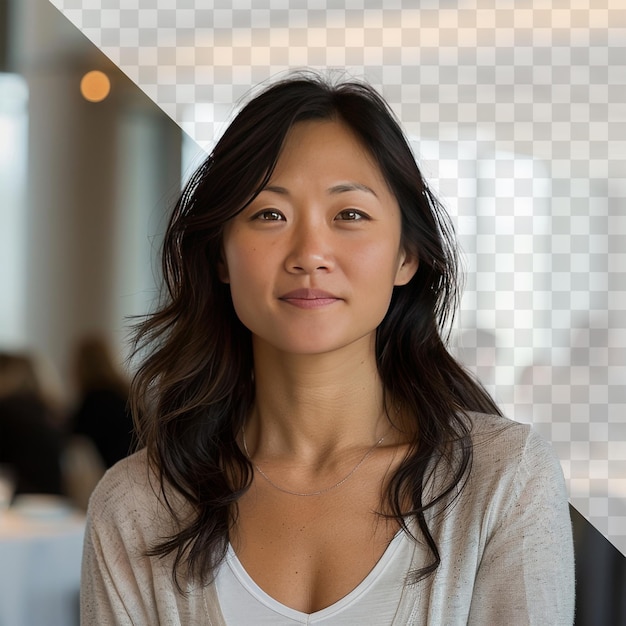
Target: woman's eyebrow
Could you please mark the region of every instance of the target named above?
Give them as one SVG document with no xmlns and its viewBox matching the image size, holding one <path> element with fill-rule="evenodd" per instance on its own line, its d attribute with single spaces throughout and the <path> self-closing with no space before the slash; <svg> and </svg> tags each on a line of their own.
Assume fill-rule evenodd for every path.
<svg viewBox="0 0 626 626">
<path fill-rule="evenodd" d="M 332 186 L 328 191 L 330 194 L 343 193 L 353 191 L 362 191 L 370 194 L 377 197 L 377 194 L 369 187 L 361 183 L 355 182 L 349 182 Z"/>
<path fill-rule="evenodd" d="M 328 193 L 331 194 L 346 193 L 350 191 L 363 191 L 372 195 L 376 198 L 378 197 L 373 189 L 362 183 L 349 182 L 347 183 L 340 183 L 328 188 Z M 279 194 L 282 196 L 290 196 L 291 194 L 287 188 L 276 185 L 267 185 L 260 191 L 268 191 Z"/>
<path fill-rule="evenodd" d="M 280 186 L 272 185 L 268 185 L 264 187 L 261 191 L 267 191 L 276 193 L 282 195 L 290 195 L 290 192 L 285 188 Z"/>
<path fill-rule="evenodd" d="M 377 197 L 377 194 L 369 186 L 356 182 L 348 182 L 334 185 L 328 189 L 328 194 L 336 194 L 354 191 L 360 191 L 365 192 Z M 291 194 L 288 189 L 284 187 L 275 185 L 267 185 L 261 190 L 271 192 L 287 196 Z"/>
</svg>

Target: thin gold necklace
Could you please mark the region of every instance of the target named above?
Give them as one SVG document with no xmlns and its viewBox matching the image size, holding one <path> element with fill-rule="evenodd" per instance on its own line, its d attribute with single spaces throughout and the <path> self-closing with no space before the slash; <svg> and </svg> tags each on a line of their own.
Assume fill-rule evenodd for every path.
<svg viewBox="0 0 626 626">
<path fill-rule="evenodd" d="M 274 488 L 284 493 L 296 496 L 305 497 L 316 496 L 324 494 L 339 487 L 349 479 L 375 450 L 380 446 L 385 438 L 387 433 L 380 438 L 372 447 L 368 449 L 364 455 L 350 471 L 349 473 L 336 483 L 326 488 L 317 491 L 304 493 L 290 490 L 277 485 L 251 458 L 247 445 L 245 434 L 245 429 L 242 425 L 242 442 L 246 456 L 250 461 L 261 476 Z"/>
</svg>

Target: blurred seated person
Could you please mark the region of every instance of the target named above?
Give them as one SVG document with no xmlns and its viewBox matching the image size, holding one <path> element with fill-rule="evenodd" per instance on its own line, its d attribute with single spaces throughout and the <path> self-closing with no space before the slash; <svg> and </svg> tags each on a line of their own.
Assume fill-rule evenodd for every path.
<svg viewBox="0 0 626 626">
<path fill-rule="evenodd" d="M 76 347 L 74 360 L 75 376 L 78 393 L 78 403 L 72 422 L 72 434 L 85 436 L 93 442 L 106 468 L 110 467 L 123 458 L 131 451 L 133 440 L 133 421 L 127 406 L 129 383 L 114 360 L 107 342 L 99 336 L 89 336 L 80 340 Z"/>
<path fill-rule="evenodd" d="M 61 432 L 54 424 L 54 411 L 44 398 L 32 357 L 23 354 L 0 353 L 0 463 L 11 466 L 16 476 L 16 494 L 31 493 L 64 494 L 61 461 L 64 440 Z"/>
</svg>

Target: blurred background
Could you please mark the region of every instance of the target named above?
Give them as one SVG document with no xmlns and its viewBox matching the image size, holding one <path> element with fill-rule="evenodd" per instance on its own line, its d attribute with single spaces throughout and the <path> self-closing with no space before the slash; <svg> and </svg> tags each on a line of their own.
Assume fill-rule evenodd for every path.
<svg viewBox="0 0 626 626">
<path fill-rule="evenodd" d="M 579 584 L 578 624 L 626 624 L 626 571 L 623 553 L 604 537 L 626 537 L 626 281 L 626 167 L 626 131 L 594 160 L 572 158 L 582 144 L 556 123 L 555 87 L 564 72 L 568 99 L 561 103 L 571 119 L 578 93 L 588 106 L 579 122 L 586 138 L 596 132 L 599 144 L 609 145 L 604 123 L 609 115 L 619 131 L 626 129 L 625 66 L 623 44 L 609 46 L 610 34 L 597 26 L 587 32 L 583 14 L 581 41 L 575 45 L 567 34 L 550 43 L 550 36 L 529 63 L 534 69 L 503 78 L 499 73 L 514 56 L 492 57 L 492 71 L 472 75 L 493 99 L 527 106 L 507 109 L 511 117 L 478 127 L 444 96 L 460 74 L 431 49 L 423 51 L 423 74 L 412 79 L 421 84 L 419 113 L 404 104 L 400 85 L 387 84 L 385 92 L 408 129 L 417 159 L 453 217 L 464 253 L 466 290 L 451 342 L 456 354 L 481 380 L 510 417 L 531 423 L 556 446 L 567 478 L 577 545 Z M 82 509 L 99 475 L 132 446 L 131 424 L 125 406 L 129 372 L 125 364 L 129 324 L 154 306 L 159 280 L 159 247 L 168 214 L 187 175 L 216 137 L 213 130 L 199 137 L 197 128 L 217 128 L 230 116 L 236 97 L 266 75 L 259 75 L 227 101 L 189 103 L 180 117 L 187 134 L 47 0 L 0 0 L 0 414 L 15 416 L 0 431 L 0 462 L 17 466 L 26 458 L 38 460 L 21 468 L 17 491 L 66 494 Z M 532 72 L 562 54 L 569 61 L 585 58 L 588 62 L 551 72 L 547 83 L 539 84 Z M 526 112 L 544 128 L 546 141 L 522 140 Z M 600 44 L 600 78 L 589 76 L 594 41 Z M 463 89 L 455 91 L 451 99 L 462 98 Z"/>
<path fill-rule="evenodd" d="M 152 306 L 158 281 L 158 247 L 167 214 L 181 186 L 183 153 L 200 151 L 164 113 L 46 0 L 0 0 L 0 623 L 15 626 L 71 626 L 78 623 L 78 601 L 84 513 L 92 489 L 106 469 L 129 452 L 133 446 L 132 422 L 126 406 L 129 379 L 127 335 L 132 316 L 144 314 Z"/>
<path fill-rule="evenodd" d="M 132 425 L 126 411 L 128 332 L 134 316 L 147 313 L 155 299 L 159 273 L 158 250 L 167 215 L 181 187 L 183 153 L 194 143 L 160 109 L 46 0 L 0 0 L 0 242 L 0 351 L 6 356 L 5 381 L 16 368 L 13 356 L 27 363 L 36 382 L 27 385 L 44 401 L 53 433 L 64 452 L 62 460 L 66 467 L 76 462 L 81 471 L 70 473 L 70 482 L 80 475 L 82 484 L 69 486 L 83 508 L 91 487 L 103 470 L 128 452 Z M 85 472 L 83 455 L 68 454 L 64 443 L 80 441 L 93 446 L 92 471 Z M 10 383 L 14 391 L 23 391 L 24 383 Z M 4 430 L 4 447 L 9 446 L 9 431 Z"/>
<path fill-rule="evenodd" d="M 64 378 L 63 394 L 72 391 L 64 386 L 71 367 L 72 346 L 84 333 L 101 332 L 112 338 L 116 352 L 123 348 L 126 316 L 145 313 L 155 295 L 155 255 L 167 212 L 181 185 L 182 131 L 47 1 L 31 0 L 20 1 L 2 0 L 2 55 L 0 173 L 2 189 L 1 277 L 3 286 L 0 331 L 0 341 L 4 347 L 32 348 Z M 81 80 L 90 71 L 102 71 L 110 83 L 110 92 L 99 102 L 89 101 L 81 91 Z"/>
</svg>

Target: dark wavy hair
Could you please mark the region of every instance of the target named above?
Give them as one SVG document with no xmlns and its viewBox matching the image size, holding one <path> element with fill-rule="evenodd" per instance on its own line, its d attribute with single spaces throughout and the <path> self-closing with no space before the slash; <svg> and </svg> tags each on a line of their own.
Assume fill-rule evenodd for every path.
<svg viewBox="0 0 626 626">
<path fill-rule="evenodd" d="M 405 137 L 388 104 L 370 85 L 357 81 L 338 81 L 313 73 L 299 73 L 268 86 L 242 108 L 209 155 L 189 181 L 175 207 L 165 235 L 163 251 L 164 300 L 157 310 L 136 327 L 135 350 L 147 354 L 133 379 L 131 401 L 140 443 L 147 447 L 148 458 L 159 474 L 161 493 L 168 502 L 166 484 L 173 486 L 192 505 L 193 518 L 184 518 L 170 505 L 179 532 L 150 548 L 149 555 L 175 554 L 173 578 L 178 586 L 181 565 L 189 577 L 209 581 L 227 549 L 229 531 L 237 514 L 237 500 L 250 486 L 254 470 L 236 440 L 255 396 L 250 332 L 240 322 L 234 310 L 228 285 L 219 280 L 224 225 L 248 204 L 268 182 L 291 127 L 304 120 L 337 120 L 350 128 L 374 158 L 401 209 L 403 247 L 419 258 L 419 266 L 410 283 L 395 288 L 388 312 L 377 330 L 376 357 L 387 400 L 417 421 L 411 451 L 392 476 L 382 509 L 411 535 L 406 519 L 414 519 L 432 554 L 432 562 L 412 574 L 413 583 L 435 571 L 440 562 L 439 551 L 424 514 L 447 496 L 459 493 L 470 471 L 472 451 L 467 411 L 500 413 L 492 399 L 449 353 L 445 345 L 458 299 L 456 243 L 445 212 L 424 181 Z M 435 460 L 447 463 L 449 478 L 440 493 L 427 497 L 423 489 Z"/>
</svg>

